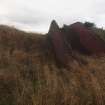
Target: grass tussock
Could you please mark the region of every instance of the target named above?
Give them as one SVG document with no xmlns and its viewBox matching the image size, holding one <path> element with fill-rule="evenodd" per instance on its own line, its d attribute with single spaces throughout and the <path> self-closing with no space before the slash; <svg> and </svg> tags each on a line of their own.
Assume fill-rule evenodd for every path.
<svg viewBox="0 0 105 105">
<path fill-rule="evenodd" d="M 84 55 L 78 54 L 74 54 L 75 57 L 70 59 L 69 66 L 66 70 L 66 68 L 59 68 L 55 62 L 55 58 L 54 57 L 53 52 L 49 46 L 47 41 L 46 36 L 22 32 L 14 29 L 6 29 L 2 27 L 0 27 L 0 105 L 104 105 L 105 103 L 105 57 L 89 57 Z"/>
</svg>

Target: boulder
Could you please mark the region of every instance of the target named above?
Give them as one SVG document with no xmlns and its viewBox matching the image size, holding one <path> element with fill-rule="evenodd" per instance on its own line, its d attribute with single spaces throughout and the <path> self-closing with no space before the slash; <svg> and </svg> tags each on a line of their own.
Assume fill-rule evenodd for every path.
<svg viewBox="0 0 105 105">
<path fill-rule="evenodd" d="M 65 46 L 64 41 L 61 30 L 60 29 L 58 25 L 54 19 L 51 23 L 50 28 L 48 34 L 50 37 L 51 42 L 53 47 L 53 51 L 55 52 L 55 56 L 57 60 L 60 64 L 60 65 L 63 64 L 61 65 L 66 65 L 67 63 L 67 58 L 65 52 Z"/>
<path fill-rule="evenodd" d="M 59 27 L 56 21 L 54 20 L 53 20 L 50 25 L 50 26 L 48 34 L 58 31 L 59 31 Z"/>
<path fill-rule="evenodd" d="M 59 27 L 56 21 L 54 19 L 51 23 L 50 28 L 48 33 L 49 39 L 50 37 L 50 41 L 52 44 L 53 50 L 55 54 L 55 57 L 60 64 L 60 66 L 62 62 L 62 65 L 67 65 L 68 59 L 68 54 L 72 56 L 72 52 L 73 50 L 77 51 L 81 53 L 88 54 L 100 55 L 101 53 L 105 53 L 105 42 L 98 37 L 97 36 L 91 28 L 86 27 L 83 23 L 77 22 L 68 26 L 66 25 L 65 24 L 63 28 L 59 28 Z"/>
<path fill-rule="evenodd" d="M 75 34 L 79 36 L 79 38 L 80 42 L 85 49 L 91 54 L 96 54 L 97 55 L 101 53 L 105 53 L 105 42 L 98 37 L 97 36 L 94 32 L 94 31 L 86 27 L 81 23 L 77 22 L 78 23 L 75 23 L 70 26 L 71 27 L 71 31 L 72 29 L 75 33 Z"/>
</svg>

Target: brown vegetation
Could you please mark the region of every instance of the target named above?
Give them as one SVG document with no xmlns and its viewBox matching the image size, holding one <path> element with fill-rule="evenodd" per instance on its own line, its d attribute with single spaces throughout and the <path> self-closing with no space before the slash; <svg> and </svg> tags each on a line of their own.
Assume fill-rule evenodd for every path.
<svg viewBox="0 0 105 105">
<path fill-rule="evenodd" d="M 46 35 L 41 35 L 29 33 L 22 32 L 12 28 L 3 26 L 0 26 L 0 105 L 104 105 L 105 103 L 105 60 L 104 56 L 99 58 L 94 56 L 94 57 L 84 55 L 74 52 L 73 57 L 70 57 L 69 66 L 68 68 L 59 68 L 58 64 L 55 62 L 56 60 L 53 53 L 53 49 L 51 47 L 49 42 L 46 37 Z"/>
</svg>

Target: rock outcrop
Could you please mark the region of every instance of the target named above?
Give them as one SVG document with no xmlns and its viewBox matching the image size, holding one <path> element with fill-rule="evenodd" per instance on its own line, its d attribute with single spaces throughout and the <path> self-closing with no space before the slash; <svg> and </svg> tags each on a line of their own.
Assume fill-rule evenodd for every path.
<svg viewBox="0 0 105 105">
<path fill-rule="evenodd" d="M 101 39 L 98 37 L 97 36 L 95 32 L 91 29 L 87 27 L 85 27 L 85 25 L 79 22 L 77 22 L 68 26 L 66 25 L 65 24 L 63 28 L 59 28 L 58 24 L 53 20 L 50 27 L 48 34 L 50 38 L 55 54 L 57 61 L 58 61 L 63 64 L 66 65 L 68 61 L 67 52 L 70 55 L 72 55 L 72 51 L 75 50 L 81 53 L 93 55 L 100 55 L 101 53 L 105 53 L 105 42 Z"/>
<path fill-rule="evenodd" d="M 50 28 L 48 34 L 53 47 L 55 54 L 56 57 L 58 62 L 66 65 L 67 64 L 67 60 L 65 52 L 65 46 L 64 41 L 61 30 L 60 29 L 58 25 L 54 19 L 51 23 Z"/>
<path fill-rule="evenodd" d="M 105 53 L 105 42 L 96 35 L 93 30 L 90 29 L 86 27 L 81 23 L 75 23 L 71 25 L 70 28 L 72 30 L 76 33 L 77 36 L 79 36 L 80 43 L 82 44 L 87 51 L 91 54 L 96 54 L 97 55 L 101 53 Z"/>
</svg>

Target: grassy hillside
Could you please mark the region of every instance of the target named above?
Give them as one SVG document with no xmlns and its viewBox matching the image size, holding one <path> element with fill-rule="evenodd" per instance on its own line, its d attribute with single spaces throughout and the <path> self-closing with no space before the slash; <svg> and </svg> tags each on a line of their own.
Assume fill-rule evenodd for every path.
<svg viewBox="0 0 105 105">
<path fill-rule="evenodd" d="M 30 33 L 26 33 L 10 27 L 4 26 L 0 26 L 0 105 L 104 105 L 105 103 L 105 58 L 103 57 L 90 57 L 74 52 L 74 57 L 70 57 L 69 67 L 67 68 L 59 68 L 57 65 L 54 55 L 54 53 L 51 47 L 46 35 L 36 34 Z"/>
</svg>

